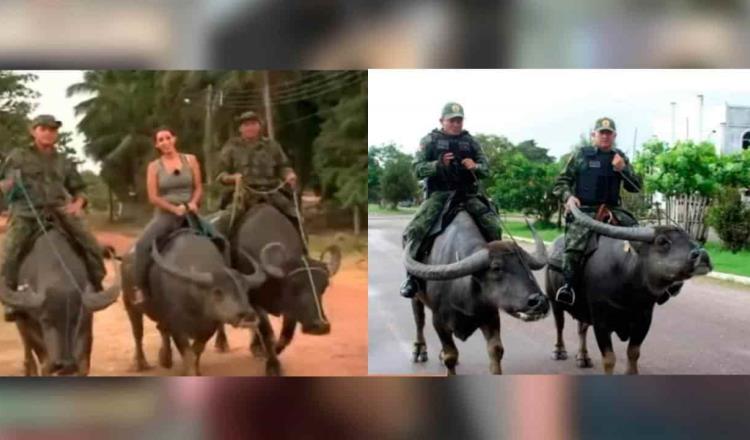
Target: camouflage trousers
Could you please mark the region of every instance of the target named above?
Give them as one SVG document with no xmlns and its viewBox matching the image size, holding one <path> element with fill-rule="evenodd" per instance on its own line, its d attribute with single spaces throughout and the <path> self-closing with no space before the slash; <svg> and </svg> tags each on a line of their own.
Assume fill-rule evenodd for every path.
<svg viewBox="0 0 750 440">
<path fill-rule="evenodd" d="M 572 282 L 580 268 L 581 261 L 589 240 L 593 233 L 590 229 L 574 221 L 572 215 L 566 216 L 566 226 L 564 240 L 564 250 L 562 262 L 562 269 L 566 282 Z M 620 226 L 626 226 L 630 227 L 638 224 L 634 217 L 627 211 L 618 207 L 612 207 L 610 210 L 618 220 Z M 596 207 L 581 207 L 581 211 L 593 218 L 596 216 Z"/>
<path fill-rule="evenodd" d="M 436 191 L 425 200 L 403 233 L 403 245 L 410 243 L 409 254 L 415 259 L 419 260 L 421 251 L 427 251 L 422 248 L 424 241 L 428 236 L 435 223 L 440 218 L 445 206 L 451 199 L 454 193 L 450 191 Z M 464 202 L 465 209 L 471 216 L 487 241 L 501 240 L 501 228 L 497 212 L 477 196 L 467 196 Z"/>
<path fill-rule="evenodd" d="M 35 218 L 12 216 L 5 238 L 3 262 L 0 271 L 5 279 L 6 285 L 13 287 L 17 286 L 22 254 L 30 250 L 39 230 L 39 226 Z M 75 241 L 74 246 L 83 258 L 91 282 L 96 285 L 100 284 L 106 275 L 106 270 L 102 256 L 102 250 L 97 240 L 90 231 L 82 218 L 61 213 L 56 216 L 66 233 L 73 237 Z"/>
</svg>

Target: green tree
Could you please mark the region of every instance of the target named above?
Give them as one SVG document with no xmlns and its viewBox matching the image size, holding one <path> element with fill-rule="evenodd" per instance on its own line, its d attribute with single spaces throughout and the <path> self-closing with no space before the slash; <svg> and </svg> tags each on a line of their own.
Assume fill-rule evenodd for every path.
<svg viewBox="0 0 750 440">
<path fill-rule="evenodd" d="M 380 181 L 382 173 L 382 169 L 376 159 L 375 147 L 370 147 L 368 150 L 368 202 L 373 203 L 377 203 L 381 200 L 380 190 Z"/>
<path fill-rule="evenodd" d="M 554 158 L 548 155 L 548 150 L 537 145 L 535 140 L 527 140 L 518 144 L 515 149 L 526 157 L 530 161 L 548 164 L 554 162 Z"/>
<path fill-rule="evenodd" d="M 650 172 L 646 174 L 646 185 L 650 190 L 659 192 L 667 196 L 697 194 L 710 197 L 717 193 L 720 188 L 720 183 L 717 179 L 717 174 L 721 167 L 714 145 L 708 142 L 696 143 L 692 141 L 681 141 L 676 143 L 674 147 L 658 152 L 663 147 L 655 144 L 653 148 L 657 153 Z"/>
<path fill-rule="evenodd" d="M 381 181 L 381 190 L 384 201 L 389 204 L 391 208 L 395 209 L 399 202 L 415 199 L 419 190 L 419 185 L 412 169 L 412 157 L 404 153 L 400 153 L 396 156 L 384 163 Z"/>
<path fill-rule="evenodd" d="M 0 160 L 10 151 L 17 146 L 28 143 L 29 139 L 28 127 L 30 115 L 36 106 L 35 100 L 40 95 L 29 86 L 38 78 L 32 74 L 22 74 L 12 71 L 0 70 Z"/>
<path fill-rule="evenodd" d="M 360 215 L 367 202 L 367 159 L 366 155 L 367 117 L 367 97 L 363 94 L 342 98 L 332 110 L 331 115 L 322 125 L 321 132 L 314 142 L 315 148 L 314 164 L 324 189 L 323 194 L 332 194 L 341 207 L 352 210 L 355 235 L 360 232 Z"/>
<path fill-rule="evenodd" d="M 551 193 L 552 186 L 560 170 L 558 163 L 535 162 L 530 160 L 519 151 L 505 155 L 502 167 L 492 170 L 491 181 L 487 192 L 502 210 L 520 211 L 528 215 L 535 215 L 540 222 L 549 223 L 550 218 L 557 210 L 558 202 Z"/>
</svg>

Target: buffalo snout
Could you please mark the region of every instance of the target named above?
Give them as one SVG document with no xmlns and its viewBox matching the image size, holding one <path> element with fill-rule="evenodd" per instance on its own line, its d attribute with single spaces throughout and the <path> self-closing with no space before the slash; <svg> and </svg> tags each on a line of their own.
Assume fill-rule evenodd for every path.
<svg viewBox="0 0 750 440">
<path fill-rule="evenodd" d="M 235 327 L 242 328 L 257 328 L 259 323 L 259 317 L 255 312 L 251 311 L 246 311 L 244 312 L 239 312 L 236 317 L 235 321 Z"/>
<path fill-rule="evenodd" d="M 693 262 L 693 275 L 705 275 L 713 270 L 713 266 L 708 253 L 706 250 L 701 248 L 691 251 L 690 257 Z"/>
</svg>

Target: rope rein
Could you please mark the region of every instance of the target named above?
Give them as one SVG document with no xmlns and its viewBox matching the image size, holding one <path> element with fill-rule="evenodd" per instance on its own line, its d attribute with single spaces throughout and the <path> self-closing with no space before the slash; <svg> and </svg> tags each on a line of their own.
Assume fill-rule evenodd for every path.
<svg viewBox="0 0 750 440">
<path fill-rule="evenodd" d="M 266 191 L 254 189 L 247 185 L 242 185 L 242 179 L 236 179 L 235 184 L 232 209 L 230 219 L 230 229 L 234 223 L 237 207 L 242 197 L 242 190 L 244 189 L 258 195 L 268 195 L 276 193 L 288 184 L 284 181 L 280 182 L 275 188 Z M 304 265 L 304 269 L 307 272 L 308 278 L 312 291 L 317 313 L 320 320 L 326 321 L 322 311 L 322 307 L 314 281 L 311 267 L 305 255 L 302 255 L 301 259 Z M 299 203 L 297 190 L 293 188 L 292 195 L 296 216 L 296 220 L 298 225 L 301 239 L 304 245 L 305 249 L 309 249 L 309 245 L 305 233 L 302 222 L 302 215 Z M 290 272 L 287 277 L 299 271 L 303 270 L 303 268 L 299 268 Z"/>
</svg>

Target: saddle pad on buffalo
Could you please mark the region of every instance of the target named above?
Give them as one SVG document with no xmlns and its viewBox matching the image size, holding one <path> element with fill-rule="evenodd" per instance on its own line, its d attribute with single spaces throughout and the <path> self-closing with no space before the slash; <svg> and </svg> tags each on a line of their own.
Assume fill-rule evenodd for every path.
<svg viewBox="0 0 750 440">
<path fill-rule="evenodd" d="M 564 247 L 564 239 L 554 241 L 552 251 L 548 259 L 548 267 L 559 272 L 562 271 L 562 262 Z M 582 265 L 585 264 L 586 260 L 595 252 L 598 246 L 598 240 L 599 234 L 592 234 L 589 239 L 582 260 Z"/>
</svg>

